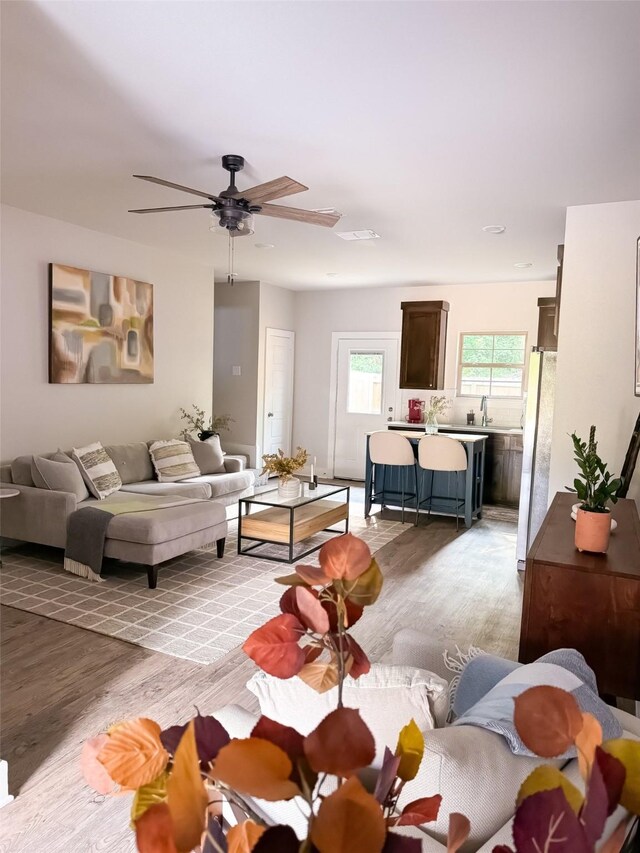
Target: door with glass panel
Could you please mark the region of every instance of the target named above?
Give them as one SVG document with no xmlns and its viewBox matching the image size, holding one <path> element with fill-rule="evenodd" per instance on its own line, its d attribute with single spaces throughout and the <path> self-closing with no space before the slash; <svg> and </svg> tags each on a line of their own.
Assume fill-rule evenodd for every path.
<svg viewBox="0 0 640 853">
<path fill-rule="evenodd" d="M 366 432 L 386 428 L 388 420 L 393 419 L 398 396 L 398 368 L 399 338 L 377 339 L 373 338 L 340 339 L 338 344 L 335 449 L 334 454 L 334 477 L 364 481 L 365 473 Z"/>
</svg>

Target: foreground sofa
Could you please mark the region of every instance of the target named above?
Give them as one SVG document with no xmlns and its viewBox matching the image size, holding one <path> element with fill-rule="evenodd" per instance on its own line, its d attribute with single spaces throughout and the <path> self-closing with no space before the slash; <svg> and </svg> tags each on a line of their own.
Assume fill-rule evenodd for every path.
<svg viewBox="0 0 640 853">
<path fill-rule="evenodd" d="M 501 735 L 471 725 L 438 727 L 425 733 L 425 753 L 417 777 L 404 789 L 398 804 L 399 808 L 418 798 L 441 794 L 443 799 L 437 822 L 418 827 L 395 827 L 393 832 L 421 839 L 423 853 L 446 853 L 448 816 L 452 812 L 464 813 L 471 822 L 471 834 L 461 849 L 462 853 L 491 853 L 497 845 L 513 845 L 512 828 L 517 793 L 522 782 L 537 764 L 554 763 L 541 758 L 514 755 Z M 399 667 L 417 667 L 449 681 L 453 673 L 444 666 L 442 646 L 417 631 L 406 629 L 399 632 L 394 639 L 393 664 Z M 306 830 L 306 818 L 294 801 L 273 803 L 262 800 L 252 800 L 251 805 L 267 823 L 289 823 L 300 835 Z M 257 716 L 238 706 L 229 706 L 213 713 L 232 737 L 247 738 L 258 720 Z M 640 739 L 640 719 L 613 707 L 612 712 L 622 725 L 624 738 Z M 576 759 L 567 762 L 555 761 L 578 789 L 583 787 Z M 603 838 L 607 838 L 624 813 L 619 807 L 608 820 Z M 385 728 L 390 720 L 380 718 L 377 722 L 367 721 L 374 734 L 377 727 Z M 390 715 L 389 705 L 380 702 L 380 715 Z M 272 711 L 270 716 L 287 726 L 291 720 L 277 718 Z M 394 727 L 399 728 L 405 721 L 393 720 Z"/>
<path fill-rule="evenodd" d="M 102 501 L 92 497 L 79 501 L 73 493 L 36 488 L 31 471 L 32 456 L 18 456 L 11 464 L 0 466 L 0 487 L 16 489 L 20 495 L 3 501 L 0 507 L 0 537 L 61 548 L 66 546 L 68 516 L 77 509 L 92 506 L 106 506 L 140 495 L 149 503 L 149 511 L 114 516 L 109 526 L 104 551 L 105 556 L 148 566 L 149 588 L 156 587 L 158 564 L 187 552 L 217 542 L 218 557 L 223 556 L 227 527 L 225 506 L 235 502 L 251 488 L 255 479 L 253 472 L 244 470 L 244 461 L 239 457 L 224 457 L 224 473 L 203 475 L 174 483 L 160 483 L 156 478 L 146 442 L 105 446 L 122 479 L 122 488 Z M 170 507 L 156 507 L 168 497 L 172 498 Z M 56 454 L 40 454 L 48 458 Z"/>
</svg>

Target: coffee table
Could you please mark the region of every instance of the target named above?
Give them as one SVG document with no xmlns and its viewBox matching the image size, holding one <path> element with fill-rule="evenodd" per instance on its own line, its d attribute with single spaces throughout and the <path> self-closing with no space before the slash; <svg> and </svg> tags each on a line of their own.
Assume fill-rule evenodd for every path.
<svg viewBox="0 0 640 853">
<path fill-rule="evenodd" d="M 286 549 L 286 555 L 278 556 L 261 552 L 254 555 L 260 559 L 292 564 L 322 547 L 322 543 L 294 555 L 294 546 L 320 532 L 325 531 L 341 535 L 349 530 L 349 505 L 350 487 L 325 484 L 318 484 L 316 490 L 309 490 L 308 483 L 303 483 L 304 492 L 299 498 L 289 499 L 280 497 L 277 489 L 256 488 L 252 494 L 240 498 L 238 510 L 238 554 L 243 555 L 251 553 L 268 545 L 279 545 Z M 344 521 L 344 530 L 332 527 Z M 243 548 L 244 539 L 254 543 Z"/>
</svg>

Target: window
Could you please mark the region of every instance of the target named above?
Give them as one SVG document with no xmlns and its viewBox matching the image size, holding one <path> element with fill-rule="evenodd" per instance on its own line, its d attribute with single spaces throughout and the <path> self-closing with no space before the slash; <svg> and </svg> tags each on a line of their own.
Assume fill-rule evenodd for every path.
<svg viewBox="0 0 640 853">
<path fill-rule="evenodd" d="M 496 398 L 520 398 L 523 394 L 526 343 L 527 337 L 526 333 L 463 333 L 461 337 L 458 382 L 458 393 L 463 396 L 480 396 L 485 395 Z"/>
<path fill-rule="evenodd" d="M 347 412 L 353 414 L 382 414 L 382 383 L 384 360 L 384 353 L 372 351 L 352 351 L 349 355 L 349 372 Z"/>
</svg>

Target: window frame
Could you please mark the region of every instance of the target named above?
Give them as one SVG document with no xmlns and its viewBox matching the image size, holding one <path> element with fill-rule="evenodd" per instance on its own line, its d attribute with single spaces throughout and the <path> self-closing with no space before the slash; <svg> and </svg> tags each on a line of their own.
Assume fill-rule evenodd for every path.
<svg viewBox="0 0 640 853">
<path fill-rule="evenodd" d="M 459 397 L 476 399 L 484 395 L 462 393 L 461 389 L 462 379 L 462 371 L 464 367 L 505 368 L 522 368 L 522 376 L 521 390 L 519 395 L 503 395 L 487 394 L 488 399 L 522 401 L 527 390 L 528 336 L 528 331 L 468 331 L 459 333 L 458 358 L 456 395 Z M 497 362 L 485 363 L 464 362 L 462 357 L 464 345 L 464 336 L 489 336 L 494 337 L 505 335 L 515 335 L 524 337 L 524 361 L 520 363 L 501 363 Z"/>
</svg>

